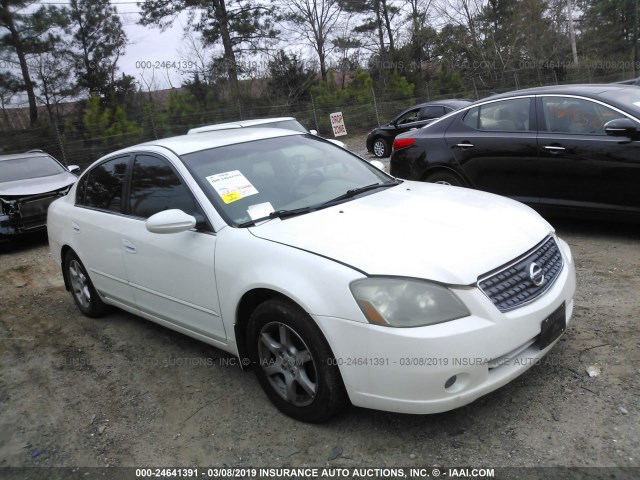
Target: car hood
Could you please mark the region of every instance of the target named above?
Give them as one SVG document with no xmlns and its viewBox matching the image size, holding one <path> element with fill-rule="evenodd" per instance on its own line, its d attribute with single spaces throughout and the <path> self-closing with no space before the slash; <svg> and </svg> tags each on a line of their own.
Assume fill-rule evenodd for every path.
<svg viewBox="0 0 640 480">
<path fill-rule="evenodd" d="M 518 257 L 542 241 L 553 229 L 544 219 L 527 206 L 503 197 L 464 188 L 406 181 L 401 184 L 333 207 L 289 219 L 271 221 L 250 229 L 256 237 L 284 244 L 330 258 L 360 270 L 369 275 L 386 275 L 422 278 L 453 285 L 469 285 L 475 283 L 478 277 Z"/>
<path fill-rule="evenodd" d="M 78 178 L 70 173 L 64 172 L 56 175 L 20 180 L 9 182 L 0 182 L 0 196 L 24 196 L 40 194 L 58 190 L 66 187 L 74 183 Z"/>
</svg>

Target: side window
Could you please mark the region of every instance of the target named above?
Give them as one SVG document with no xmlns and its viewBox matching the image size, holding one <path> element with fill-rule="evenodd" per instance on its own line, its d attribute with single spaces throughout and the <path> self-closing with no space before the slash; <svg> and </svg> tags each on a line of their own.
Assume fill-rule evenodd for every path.
<svg viewBox="0 0 640 480">
<path fill-rule="evenodd" d="M 420 112 L 420 119 L 423 120 L 438 118 L 445 114 L 445 108 L 442 106 L 428 106 L 422 108 Z"/>
<path fill-rule="evenodd" d="M 77 199 L 77 204 L 83 205 L 89 207 L 121 213 L 122 201 L 122 191 L 128 163 L 128 157 L 119 157 L 102 163 L 91 169 L 80 186 L 79 193 Z"/>
<path fill-rule="evenodd" d="M 134 161 L 132 175 L 130 203 L 130 213 L 134 216 L 147 218 L 158 212 L 170 209 L 179 209 L 189 214 L 193 214 L 197 211 L 195 202 L 189 191 L 182 183 L 167 162 L 157 157 L 149 155 L 137 155 Z"/>
<path fill-rule="evenodd" d="M 465 115 L 463 119 L 463 124 L 474 129 L 479 129 L 478 119 L 479 117 L 479 107 L 475 107 L 468 110 Z"/>
<path fill-rule="evenodd" d="M 497 131 L 518 132 L 529 131 L 530 106 L 531 102 L 529 98 L 519 98 L 517 99 L 510 99 L 486 104 L 478 107 L 477 121 L 476 129 L 486 131 Z"/>
<path fill-rule="evenodd" d="M 410 123 L 417 121 L 420 109 L 418 108 L 409 111 L 405 113 L 398 118 L 396 122 L 399 125 Z"/>
<path fill-rule="evenodd" d="M 623 115 L 610 108 L 588 100 L 581 99 L 549 96 L 542 98 L 543 109 L 546 127 L 546 131 L 552 132 L 595 135 L 605 135 L 604 124 L 611 120 L 623 117 Z"/>
</svg>

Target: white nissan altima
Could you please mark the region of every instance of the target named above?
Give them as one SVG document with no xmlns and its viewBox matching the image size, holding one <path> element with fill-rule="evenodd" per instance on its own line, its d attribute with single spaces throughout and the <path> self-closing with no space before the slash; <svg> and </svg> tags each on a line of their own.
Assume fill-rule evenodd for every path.
<svg viewBox="0 0 640 480">
<path fill-rule="evenodd" d="M 328 419 L 348 404 L 404 413 L 436 413 L 460 407 L 504 385 L 538 362 L 560 338 L 571 318 L 576 275 L 570 249 L 547 222 L 528 207 L 505 198 L 468 189 L 396 180 L 353 154 L 313 135 L 278 129 L 238 129 L 157 140 L 112 153 L 93 163 L 66 196 L 52 203 L 47 214 L 50 250 L 80 311 L 93 318 L 115 306 L 198 339 L 238 356 L 242 365 L 252 367 L 268 398 L 284 413 L 300 420 L 314 422 Z"/>
</svg>

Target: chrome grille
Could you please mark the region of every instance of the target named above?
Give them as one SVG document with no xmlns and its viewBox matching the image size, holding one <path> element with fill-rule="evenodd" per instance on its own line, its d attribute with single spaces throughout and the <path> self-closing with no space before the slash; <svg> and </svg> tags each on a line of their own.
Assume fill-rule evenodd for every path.
<svg viewBox="0 0 640 480">
<path fill-rule="evenodd" d="M 508 265 L 499 268 L 498 270 L 479 277 L 478 286 L 483 292 L 501 312 L 512 310 L 532 301 L 544 293 L 555 281 L 563 266 L 562 255 L 553 237 L 548 237 L 534 249 Z M 540 274 L 536 275 L 531 274 L 533 263 L 542 270 L 543 280 L 540 284 Z"/>
</svg>

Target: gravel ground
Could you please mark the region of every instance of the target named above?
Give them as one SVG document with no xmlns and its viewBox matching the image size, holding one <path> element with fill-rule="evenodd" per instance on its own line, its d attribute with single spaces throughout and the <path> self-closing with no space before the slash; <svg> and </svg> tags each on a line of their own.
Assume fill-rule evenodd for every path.
<svg viewBox="0 0 640 480">
<path fill-rule="evenodd" d="M 544 361 L 508 385 L 463 408 L 443 414 L 415 416 L 373 411 L 354 407 L 325 425 L 305 425 L 281 415 L 268 401 L 251 373 L 243 373 L 228 354 L 119 310 L 95 321 L 82 316 L 64 288 L 60 272 L 51 260 L 44 236 L 36 237 L 0 257 L 0 467 L 60 466 L 66 467 L 117 466 L 274 466 L 361 467 L 499 466 L 640 467 L 640 374 L 639 296 L 640 286 L 640 230 L 637 226 L 551 219 L 562 237 L 570 243 L 577 265 L 578 287 L 574 317 L 565 335 Z M 640 470 L 619 472 L 617 478 L 639 478 Z"/>
</svg>

